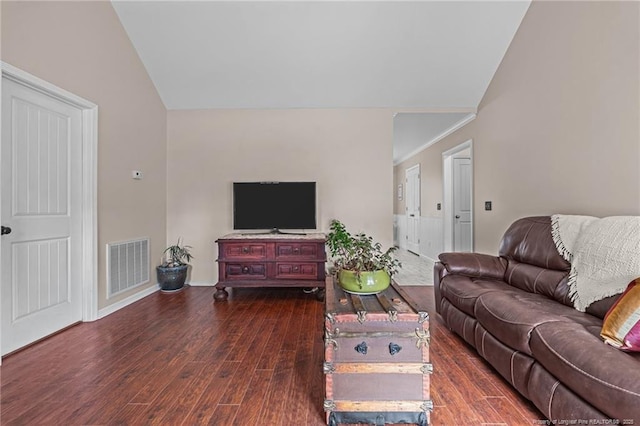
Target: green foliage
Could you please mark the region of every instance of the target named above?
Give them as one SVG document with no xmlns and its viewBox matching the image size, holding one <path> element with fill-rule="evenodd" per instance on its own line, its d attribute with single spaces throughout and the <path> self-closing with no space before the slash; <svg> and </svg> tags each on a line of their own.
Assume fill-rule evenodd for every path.
<svg viewBox="0 0 640 426">
<path fill-rule="evenodd" d="M 330 224 L 330 232 L 327 237 L 327 245 L 336 268 L 348 270 L 355 272 L 358 276 L 362 272 L 369 271 L 384 270 L 391 276 L 396 273 L 401 266 L 400 261 L 392 256 L 397 247 L 391 247 L 384 252 L 380 243 L 373 241 L 373 238 L 363 233 L 353 235 L 348 232 L 343 224 L 340 221 L 333 219 Z"/>
<path fill-rule="evenodd" d="M 161 267 L 175 267 L 184 265 L 188 264 L 193 257 L 190 252 L 193 247 L 186 245 L 182 245 L 181 238 L 178 238 L 177 243 L 166 248 L 164 252 L 163 251 L 164 257 Z"/>
</svg>

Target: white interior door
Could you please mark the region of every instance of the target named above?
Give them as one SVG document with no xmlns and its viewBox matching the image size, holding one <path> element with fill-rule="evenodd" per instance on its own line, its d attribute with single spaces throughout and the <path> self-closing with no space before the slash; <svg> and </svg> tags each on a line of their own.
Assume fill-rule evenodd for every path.
<svg viewBox="0 0 640 426">
<path fill-rule="evenodd" d="M 1 318 L 2 322 L 0 348 L 3 355 L 13 351 L 72 324 L 82 320 L 82 113 L 79 109 L 45 94 L 4 78 L 2 82 L 2 139 L 0 157 L 0 179 L 1 197 L 0 222 L 8 233 L 1 236 Z"/>
<path fill-rule="evenodd" d="M 406 202 L 407 224 L 407 249 L 419 255 L 419 238 L 420 216 L 420 169 L 418 164 L 406 170 Z"/>
<path fill-rule="evenodd" d="M 470 252 L 472 248 L 471 197 L 472 178 L 471 171 L 471 158 L 459 158 L 453 157 L 453 233 L 454 251 L 459 252 Z"/>
</svg>

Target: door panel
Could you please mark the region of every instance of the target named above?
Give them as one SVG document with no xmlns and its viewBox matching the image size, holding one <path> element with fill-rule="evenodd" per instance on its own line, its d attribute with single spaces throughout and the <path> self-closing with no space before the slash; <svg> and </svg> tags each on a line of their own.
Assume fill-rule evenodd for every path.
<svg viewBox="0 0 640 426">
<path fill-rule="evenodd" d="M 44 241 L 27 241 L 13 244 L 13 278 L 11 283 L 13 296 L 14 309 L 13 320 L 19 321 L 31 315 L 63 303 L 69 303 L 69 270 L 59 265 L 68 263 L 69 239 L 59 239 Z"/>
<path fill-rule="evenodd" d="M 1 187 L 1 203 L 0 218 L 3 226 L 9 226 L 13 232 L 2 236 L 1 266 L 2 316 L 1 353 L 5 354 L 57 331 L 82 319 L 81 247 L 82 227 L 81 205 L 82 141 L 81 110 L 49 96 L 3 78 L 2 108 Z"/>
</svg>

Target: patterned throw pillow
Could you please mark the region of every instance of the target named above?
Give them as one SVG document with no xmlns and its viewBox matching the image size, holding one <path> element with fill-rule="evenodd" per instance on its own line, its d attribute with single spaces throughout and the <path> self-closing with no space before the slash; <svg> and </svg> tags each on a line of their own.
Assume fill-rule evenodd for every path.
<svg viewBox="0 0 640 426">
<path fill-rule="evenodd" d="M 604 319 L 601 335 L 605 342 L 610 345 L 625 351 L 633 351 L 640 352 L 640 277 L 631 282 L 623 294 L 608 311 Z"/>
</svg>

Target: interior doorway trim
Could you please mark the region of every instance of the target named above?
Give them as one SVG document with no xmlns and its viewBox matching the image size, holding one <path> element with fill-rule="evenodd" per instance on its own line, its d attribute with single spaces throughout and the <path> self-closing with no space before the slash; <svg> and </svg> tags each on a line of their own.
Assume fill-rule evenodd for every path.
<svg viewBox="0 0 640 426">
<path fill-rule="evenodd" d="M 451 252 L 454 248 L 453 237 L 454 239 L 454 225 L 452 217 L 453 195 L 453 159 L 456 154 L 469 148 L 471 152 L 471 196 L 471 242 L 472 252 L 474 249 L 474 221 L 473 197 L 474 193 L 473 172 L 473 141 L 470 139 L 442 153 L 443 159 L 443 192 L 444 196 L 443 203 L 443 208 L 444 242 L 443 246 L 445 252 Z"/>
<path fill-rule="evenodd" d="M 83 212 L 82 223 L 82 261 L 83 321 L 95 321 L 98 317 L 97 216 L 97 153 L 98 131 L 98 105 L 54 85 L 5 62 L 0 61 L 2 77 L 13 81 L 19 84 L 40 92 L 80 109 L 82 114 L 82 208 Z"/>
<path fill-rule="evenodd" d="M 406 224 L 407 222 L 405 243 L 407 250 L 417 255 L 420 255 L 420 233 L 421 211 L 421 176 L 420 163 L 410 167 L 405 170 L 405 204 Z M 411 178 L 415 182 L 410 182 Z M 411 204 L 412 209 L 408 209 Z"/>
</svg>

